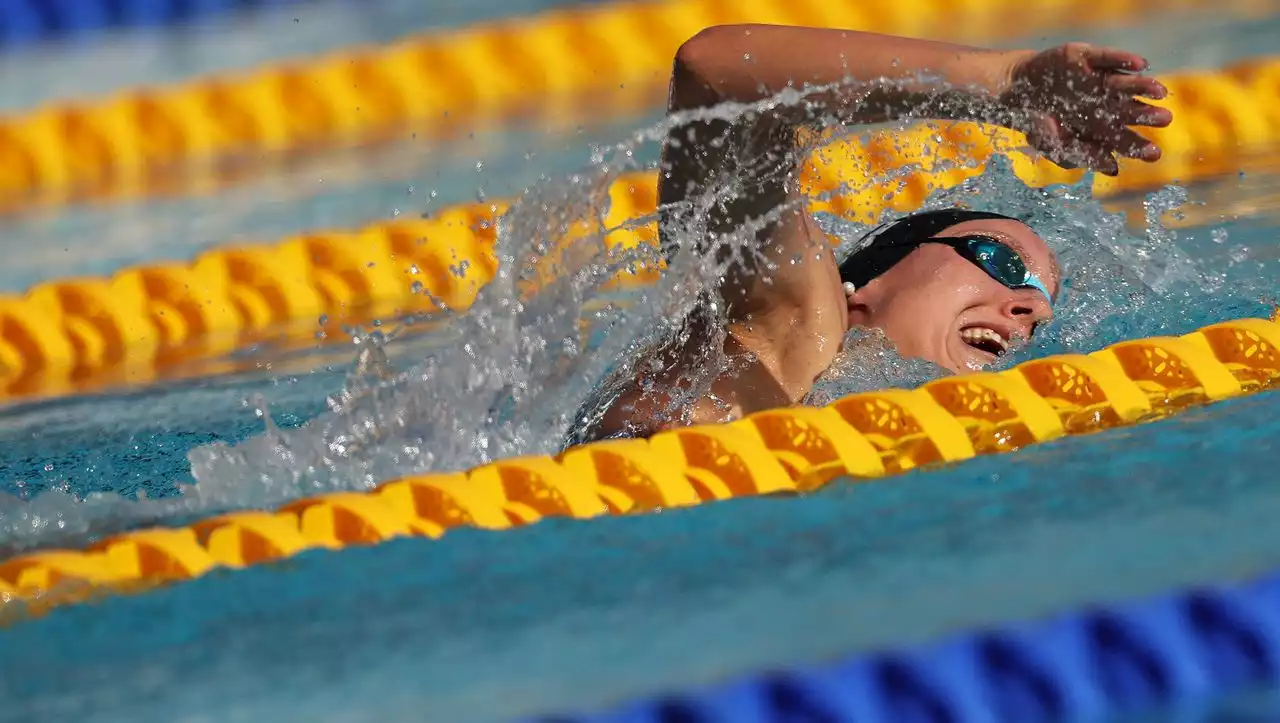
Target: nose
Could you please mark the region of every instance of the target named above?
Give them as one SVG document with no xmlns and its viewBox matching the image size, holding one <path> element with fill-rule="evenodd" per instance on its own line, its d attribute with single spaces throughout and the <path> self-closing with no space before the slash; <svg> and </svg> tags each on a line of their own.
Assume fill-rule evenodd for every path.
<svg viewBox="0 0 1280 723">
<path fill-rule="evenodd" d="M 1026 338 L 1030 338 L 1036 325 L 1052 318 L 1052 309 L 1047 299 L 1040 292 L 1033 290 L 1027 290 L 1004 304 L 1001 313 L 1007 318 L 1016 323 Z"/>
</svg>

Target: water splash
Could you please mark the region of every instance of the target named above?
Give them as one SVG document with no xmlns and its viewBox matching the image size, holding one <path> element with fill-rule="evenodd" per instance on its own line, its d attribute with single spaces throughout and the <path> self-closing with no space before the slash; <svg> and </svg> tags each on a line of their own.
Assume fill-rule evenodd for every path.
<svg viewBox="0 0 1280 723">
<path fill-rule="evenodd" d="M 272 423 L 268 398 L 250 403 L 267 430 L 237 445 L 215 444 L 194 449 L 188 455 L 195 480 L 177 499 L 136 501 L 103 494 L 81 501 L 54 490 L 25 503 L 0 496 L 0 545 L 18 546 L 225 509 L 266 506 L 328 490 L 369 488 L 390 477 L 473 466 L 504 457 L 556 452 L 584 401 L 597 389 L 607 399 L 614 381 L 633 376 L 638 364 L 651 364 L 656 345 L 692 334 L 690 321 L 736 259 L 752 254 L 753 227 L 721 235 L 722 253 L 699 253 L 696 240 L 706 236 L 704 209 L 741 191 L 743 179 L 725 175 L 710 198 L 693 199 L 671 228 L 678 242 L 659 282 L 621 294 L 608 286 L 618 270 L 657 262 L 656 251 L 647 247 L 614 252 L 605 248 L 608 189 L 617 176 L 636 168 L 673 128 L 697 115 L 730 119 L 752 108 L 733 106 L 667 119 L 613 147 L 594 150 L 589 168 L 566 178 L 548 179 L 525 192 L 498 224 L 499 271 L 467 312 L 447 315 L 450 344 L 433 345 L 410 363 L 392 361 L 386 353 L 423 320 L 403 319 L 395 329 L 353 333 L 358 358 L 344 384 L 328 398 L 327 411 L 301 427 L 286 430 Z M 1186 198 L 1178 189 L 1166 189 L 1146 199 L 1143 233 L 1131 234 L 1121 213 L 1109 212 L 1091 197 L 1090 178 L 1069 186 L 1033 190 L 1017 179 L 1008 162 L 996 157 L 985 174 L 929 197 L 926 209 L 960 205 L 1020 216 L 1037 229 L 1059 256 L 1067 275 L 1056 319 L 1034 343 L 1005 359 L 1004 365 L 1049 352 L 1087 351 L 1124 336 L 1186 328 L 1188 299 L 1219 286 L 1179 246 L 1179 237 L 1160 220 Z M 807 402 L 823 403 L 844 394 L 889 386 L 911 387 L 943 373 L 930 363 L 901 359 L 877 333 L 855 332 L 847 339 L 847 350 L 818 382 Z M 702 346 L 699 368 L 684 388 L 689 397 L 701 394 L 726 363 L 719 338 Z M 851 245 L 872 226 L 825 217 L 823 225 Z M 785 95 L 764 105 L 799 101 Z"/>
<path fill-rule="evenodd" d="M 948 374 L 945 370 L 923 359 L 904 358 L 898 354 L 882 331 L 878 329 L 853 329 L 845 336 L 843 349 L 830 366 L 816 381 L 805 401 L 807 405 L 824 406 L 846 395 L 890 388 L 913 388 L 930 380 Z"/>
<path fill-rule="evenodd" d="M 604 252 L 602 219 L 608 186 L 618 173 L 632 169 L 636 142 L 654 142 L 666 132 L 653 128 L 617 148 L 597 151 L 590 171 L 530 189 L 503 219 L 498 232 L 501 269 L 467 314 L 457 317 L 462 343 L 374 385 L 346 391 L 328 414 L 299 429 L 266 434 L 236 446 L 215 445 L 194 450 L 189 457 L 198 484 L 186 492 L 191 496 L 265 494 L 254 503 L 330 488 L 368 488 L 389 477 L 469 467 L 503 457 L 557 452 L 577 408 L 597 385 L 631 377 L 643 351 L 689 331 L 688 318 L 735 261 L 753 253 L 754 227 L 721 237 L 719 253 L 700 253 L 695 249 L 708 230 L 698 225 L 712 205 L 739 192 L 741 180 L 725 177 L 711 198 L 693 199 L 677 236 L 681 241 L 662 280 L 621 300 L 608 296 L 604 285 L 621 264 Z M 1194 269 L 1161 238 L 1135 239 L 1126 233 L 1122 216 L 1105 212 L 1089 197 L 1088 182 L 1047 191 L 1028 188 L 1016 179 L 1009 164 L 996 161 L 987 173 L 959 187 L 934 194 L 927 206 L 992 205 L 1029 219 L 1059 253 L 1069 271 L 1079 268 L 1056 340 L 1067 347 L 1085 347 L 1094 337 L 1092 330 L 1103 319 L 1194 276 Z M 933 365 L 901 359 L 872 335 L 864 335 L 821 381 L 811 398 L 815 403 L 842 393 L 886 386 L 912 386 L 939 373 Z M 726 363 L 720 342 L 708 342 L 696 376 L 683 387 L 688 398 L 699 397 Z M 583 223 L 595 229 L 564 248 L 557 242 Z M 841 236 L 859 238 L 868 227 L 849 223 Z M 584 340 L 579 325 L 586 318 L 593 332 Z M 1145 276 L 1134 269 L 1153 267 L 1156 258 L 1161 266 Z"/>
<path fill-rule="evenodd" d="M 192 451 L 192 471 L 199 483 L 185 492 L 194 498 L 227 495 L 243 500 L 247 488 L 260 493 L 253 503 L 265 503 L 312 489 L 369 487 L 390 476 L 469 466 L 506 456 L 554 452 L 586 388 L 603 377 L 617 361 L 626 364 L 646 342 L 673 329 L 665 320 L 685 317 L 704 284 L 672 273 L 655 286 L 618 299 L 604 288 L 619 270 L 637 262 L 655 263 L 651 249 L 614 253 L 604 251 L 603 228 L 564 247 L 551 247 L 562 231 L 591 216 L 614 173 L 594 178 L 581 177 L 531 190 L 510 211 L 499 230 L 501 268 L 467 313 L 454 318 L 460 342 L 400 372 L 380 366 L 379 379 L 352 384 L 331 399 L 329 412 L 302 428 L 263 435 L 232 448 L 218 445 Z M 563 215 L 548 229 L 547 207 Z"/>
</svg>

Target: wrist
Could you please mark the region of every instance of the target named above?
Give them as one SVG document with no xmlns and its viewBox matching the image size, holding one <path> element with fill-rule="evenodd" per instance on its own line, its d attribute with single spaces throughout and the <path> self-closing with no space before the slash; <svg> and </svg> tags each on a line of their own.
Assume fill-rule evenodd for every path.
<svg viewBox="0 0 1280 723">
<path fill-rule="evenodd" d="M 1016 80 L 1020 70 L 1025 64 L 1038 55 L 1038 51 L 1032 50 L 1010 50 L 1006 51 L 991 51 L 990 55 L 985 59 L 984 66 L 985 79 L 984 86 L 991 96 L 998 98 L 1005 98 L 1013 94 L 1015 90 Z"/>
<path fill-rule="evenodd" d="M 968 121 L 1008 126 L 1013 122 L 1016 110 L 1020 105 L 1017 96 L 1017 79 L 1019 70 L 1028 59 L 1036 55 L 1035 51 L 966 48 L 961 53 L 951 53 L 945 71 L 941 73 L 942 85 L 933 87 L 929 93 L 929 98 L 921 102 L 919 110 L 929 116 L 959 121 Z"/>
<path fill-rule="evenodd" d="M 1018 80 L 1025 64 L 1037 55 L 1037 51 L 975 49 L 960 58 L 952 77 L 953 84 L 943 91 L 939 99 L 946 109 L 943 116 L 953 120 L 967 121 L 1013 128 L 1018 125 L 1017 119 L 1025 113 L 1025 103 L 1020 93 Z"/>
<path fill-rule="evenodd" d="M 1037 50 L 1012 50 L 997 53 L 991 60 L 988 90 L 1000 119 L 999 124 L 1011 127 L 1016 126 L 1016 119 L 1027 112 L 1027 100 L 1023 91 L 1019 86 L 1019 79 L 1026 64 L 1039 55 Z"/>
</svg>

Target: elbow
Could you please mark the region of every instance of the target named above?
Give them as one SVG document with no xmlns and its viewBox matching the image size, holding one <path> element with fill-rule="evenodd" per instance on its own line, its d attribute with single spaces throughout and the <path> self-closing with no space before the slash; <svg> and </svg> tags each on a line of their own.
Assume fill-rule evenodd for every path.
<svg viewBox="0 0 1280 723">
<path fill-rule="evenodd" d="M 734 26 L 708 26 L 683 42 L 675 53 L 670 90 L 670 103 L 672 110 L 711 105 L 719 101 L 719 94 L 715 91 L 717 68 L 722 65 Z"/>
<path fill-rule="evenodd" d="M 704 59 L 708 52 L 720 43 L 724 34 L 725 26 L 710 26 L 702 29 L 684 41 L 676 51 L 675 60 L 678 65 L 696 65 Z"/>
<path fill-rule="evenodd" d="M 675 54 L 675 67 L 696 75 L 705 75 L 706 70 L 717 62 L 717 58 L 723 57 L 727 46 L 732 42 L 731 38 L 742 34 L 741 26 L 727 25 L 717 25 L 704 28 L 683 42 Z"/>
</svg>

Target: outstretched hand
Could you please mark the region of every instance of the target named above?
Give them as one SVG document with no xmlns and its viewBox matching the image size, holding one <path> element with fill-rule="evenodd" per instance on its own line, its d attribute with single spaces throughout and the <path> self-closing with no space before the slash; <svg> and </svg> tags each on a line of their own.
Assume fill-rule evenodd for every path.
<svg viewBox="0 0 1280 723">
<path fill-rule="evenodd" d="M 1171 111 L 1145 103 L 1141 98 L 1163 99 L 1168 91 L 1157 79 L 1140 74 L 1149 67 L 1146 60 L 1132 53 L 1078 43 L 1071 43 L 1041 52 L 1029 52 L 1012 64 L 1007 87 L 1001 95 L 1002 105 L 1013 113 L 1013 127 L 1024 132 L 1032 146 L 1063 168 L 1088 167 L 1110 176 L 1118 173 L 1118 156 L 1155 162 L 1160 156 L 1160 148 L 1134 131 L 1131 126 L 1165 127 L 1173 120 Z"/>
</svg>

